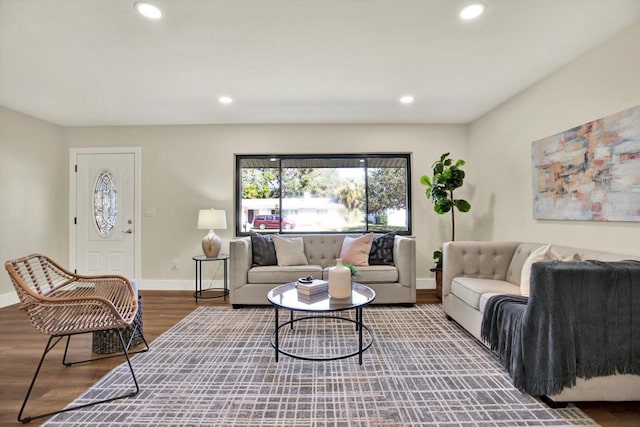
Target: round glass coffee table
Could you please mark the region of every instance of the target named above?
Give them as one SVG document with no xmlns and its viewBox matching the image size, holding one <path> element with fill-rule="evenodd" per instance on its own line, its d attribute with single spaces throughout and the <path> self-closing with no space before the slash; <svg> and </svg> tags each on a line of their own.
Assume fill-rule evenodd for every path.
<svg viewBox="0 0 640 427">
<path fill-rule="evenodd" d="M 358 355 L 360 364 L 362 364 L 362 354 L 373 344 L 373 333 L 363 322 L 363 308 L 372 302 L 376 296 L 375 291 L 364 285 L 357 283 L 353 283 L 351 297 L 342 299 L 331 298 L 327 292 L 317 296 L 308 297 L 298 294 L 296 281 L 273 288 L 266 296 L 274 307 L 275 327 L 271 337 L 271 344 L 275 351 L 275 359 L 277 363 L 279 354 L 283 354 L 293 358 L 315 361 L 337 360 L 352 357 Z M 281 348 L 281 329 L 289 325 L 292 331 L 295 323 L 315 321 L 324 318 L 327 322 L 331 321 L 348 322 L 355 324 L 355 329 L 357 336 L 356 350 L 345 354 L 330 355 L 322 357 L 314 357 L 308 356 Z M 279 309 L 290 310 L 289 320 L 283 323 L 279 322 Z M 342 312 L 348 310 L 355 310 L 355 320 L 351 318 L 328 313 Z M 294 318 L 294 311 L 310 313 L 315 314 Z M 319 344 L 327 343 L 327 340 L 318 339 L 314 343 Z M 365 330 L 367 337 L 362 337 Z"/>
</svg>

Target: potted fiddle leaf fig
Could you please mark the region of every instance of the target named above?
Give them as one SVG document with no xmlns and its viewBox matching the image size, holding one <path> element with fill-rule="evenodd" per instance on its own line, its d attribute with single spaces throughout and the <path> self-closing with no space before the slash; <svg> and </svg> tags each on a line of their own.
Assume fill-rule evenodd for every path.
<svg viewBox="0 0 640 427">
<path fill-rule="evenodd" d="M 465 174 L 461 167 L 465 165 L 465 161 L 461 159 L 456 161 L 448 157 L 451 153 L 443 153 L 439 160 L 433 163 L 432 168 L 433 175 L 430 177 L 426 175 L 421 176 L 420 183 L 426 187 L 425 194 L 427 198 L 432 200 L 435 212 L 442 215 L 451 212 L 451 241 L 455 241 L 455 210 L 462 212 L 467 212 L 471 209 L 471 205 L 464 199 L 458 199 L 454 198 L 454 191 L 463 185 Z M 436 266 L 431 271 L 436 271 L 436 283 L 439 297 L 442 298 L 442 250 L 434 251 L 433 257 L 436 262 Z"/>
</svg>

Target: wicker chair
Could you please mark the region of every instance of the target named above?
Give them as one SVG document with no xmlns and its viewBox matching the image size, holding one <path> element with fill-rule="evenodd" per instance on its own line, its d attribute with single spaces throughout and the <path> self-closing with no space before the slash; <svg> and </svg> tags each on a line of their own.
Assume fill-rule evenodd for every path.
<svg viewBox="0 0 640 427">
<path fill-rule="evenodd" d="M 131 326 L 138 309 L 138 301 L 130 282 L 124 277 L 112 275 L 96 276 L 82 276 L 69 272 L 47 257 L 39 254 L 34 254 L 19 259 L 7 261 L 5 266 L 21 302 L 20 308 L 26 312 L 34 328 L 40 332 L 50 336 L 18 415 L 18 421 L 26 423 L 34 419 L 93 405 L 133 396 L 140 391 L 129 357 L 129 347 L 134 336 L 138 333 L 144 342 L 147 351 L 149 347 L 138 326 Z M 106 358 L 103 357 L 69 363 L 66 359 L 70 336 L 79 334 L 107 330 L 117 332 L 136 390 L 123 395 L 63 409 L 55 412 L 26 417 L 22 415 L 46 355 L 66 336 L 67 340 L 62 362 L 66 366 Z M 130 327 L 135 328 L 127 343 L 123 337 L 123 330 Z"/>
</svg>

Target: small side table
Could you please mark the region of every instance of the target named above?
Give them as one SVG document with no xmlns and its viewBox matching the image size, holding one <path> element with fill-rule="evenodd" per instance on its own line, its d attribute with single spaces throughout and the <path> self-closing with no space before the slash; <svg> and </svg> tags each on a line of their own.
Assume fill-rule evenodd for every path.
<svg viewBox="0 0 640 427">
<path fill-rule="evenodd" d="M 214 258 L 209 258 L 204 255 L 200 255 L 192 257 L 195 263 L 195 293 L 194 291 L 195 302 L 197 303 L 199 298 L 204 299 L 218 298 L 223 297 L 225 302 L 229 293 L 228 286 L 228 282 L 227 263 L 230 255 L 221 254 Z M 211 261 L 222 261 L 224 268 L 224 275 L 223 288 L 214 288 L 216 287 L 202 289 L 202 263 Z M 203 292 L 211 291 L 214 290 L 222 291 L 222 295 L 210 296 L 203 296 Z"/>
</svg>

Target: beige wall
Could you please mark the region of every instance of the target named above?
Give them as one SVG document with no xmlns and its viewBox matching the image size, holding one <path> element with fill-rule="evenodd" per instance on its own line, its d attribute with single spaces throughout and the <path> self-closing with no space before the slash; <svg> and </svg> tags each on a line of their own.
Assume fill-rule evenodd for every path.
<svg viewBox="0 0 640 427">
<path fill-rule="evenodd" d="M 525 240 L 554 243 L 640 255 L 640 223 L 626 222 L 601 223 L 578 221 L 552 221 L 534 220 L 532 213 L 532 187 L 531 142 L 640 104 L 640 23 L 608 41 L 512 99 L 470 125 L 469 132 L 470 161 L 468 172 L 478 184 L 472 199 L 474 238 L 491 240 Z"/>
<path fill-rule="evenodd" d="M 66 220 L 68 208 L 67 193 L 67 159 L 62 138 L 62 127 L 4 108 L 0 106 L 0 260 L 4 261 L 35 252 L 44 253 L 64 262 L 68 259 L 68 241 Z M 13 288 L 3 266 L 0 275 L 0 307 L 8 295 L 14 296 Z"/>
<path fill-rule="evenodd" d="M 418 279 L 430 278 L 431 254 L 450 235 L 449 218 L 435 214 L 418 179 L 443 152 L 451 151 L 453 157 L 467 160 L 467 184 L 457 195 L 468 199 L 472 205 L 471 213 L 457 216 L 457 239 L 516 240 L 533 240 L 640 255 L 640 224 L 551 221 L 532 220 L 531 142 L 583 123 L 640 104 L 640 25 L 636 25 L 520 94 L 470 125 L 228 125 L 107 127 L 62 127 L 0 107 L 0 259 L 4 260 L 35 251 L 45 252 L 65 263 L 68 258 L 68 156 L 70 147 L 121 146 L 140 146 L 142 150 L 142 280 L 193 281 L 192 255 L 199 253 L 203 231 L 196 229 L 197 210 L 206 207 L 225 208 L 230 228 L 220 232 L 228 251 L 228 240 L 233 237 L 233 153 L 409 152 L 413 153 L 413 234 L 417 237 Z M 0 305 L 13 290 L 4 273 L 0 278 Z M 155 208 L 155 217 L 145 217 L 145 208 Z M 179 259 L 179 270 L 171 270 L 172 259 Z"/>
<path fill-rule="evenodd" d="M 224 239 L 223 251 L 228 251 L 228 240 L 234 236 L 233 212 L 234 184 L 234 154 L 281 153 L 376 152 L 413 152 L 413 234 L 417 237 L 418 278 L 430 278 L 431 254 L 449 234 L 449 219 L 435 214 L 419 182 L 420 175 L 429 172 L 429 167 L 444 151 L 451 151 L 454 156 L 467 159 L 467 126 L 457 125 L 202 125 L 198 126 L 81 127 L 64 128 L 64 139 L 67 147 L 121 146 L 141 146 L 142 157 L 142 280 L 172 280 L 185 279 L 194 280 L 192 256 L 201 253 L 200 242 L 206 231 L 195 229 L 198 209 L 212 207 L 226 209 L 229 229 L 215 231 Z M 457 233 L 462 237 L 471 237 L 464 218 L 460 218 Z M 155 217 L 145 216 L 146 208 L 155 208 Z M 180 268 L 172 271 L 172 259 L 178 259 Z"/>
</svg>

